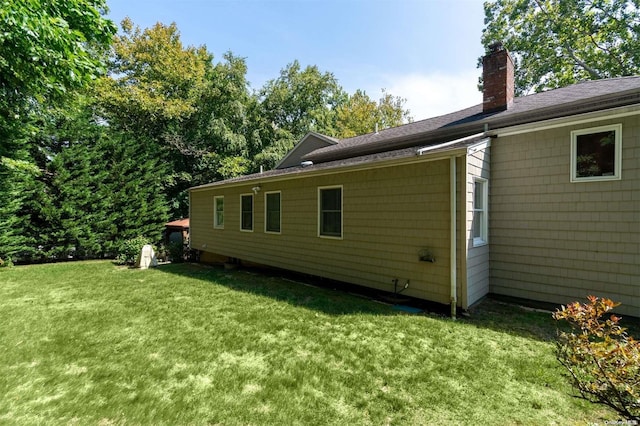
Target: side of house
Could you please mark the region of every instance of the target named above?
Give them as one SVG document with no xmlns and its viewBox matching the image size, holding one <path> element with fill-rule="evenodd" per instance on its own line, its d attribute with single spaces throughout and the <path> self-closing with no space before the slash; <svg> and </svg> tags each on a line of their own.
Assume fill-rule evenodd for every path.
<svg viewBox="0 0 640 426">
<path fill-rule="evenodd" d="M 194 230 L 191 243 L 193 248 L 224 256 L 388 291 L 403 290 L 403 294 L 443 303 L 450 303 L 450 158 L 416 160 L 398 165 L 351 171 L 336 171 L 284 179 L 253 178 L 251 182 L 214 186 L 191 191 L 191 223 Z M 467 187 L 465 176 L 465 158 L 463 154 L 456 159 L 458 193 L 463 194 Z M 223 205 L 223 218 L 214 223 L 216 202 Z M 464 197 L 459 197 L 458 210 L 462 211 Z M 419 259 L 427 251 L 434 259 Z"/>
<path fill-rule="evenodd" d="M 562 124 L 557 123 L 549 128 L 507 129 L 492 141 L 490 183 L 490 292 L 499 294 L 561 304 L 574 300 L 583 300 L 589 294 L 608 297 L 623 302 L 619 312 L 640 316 L 640 114 L 635 107 Z"/>
<path fill-rule="evenodd" d="M 624 302 L 619 311 L 640 317 L 640 76 L 589 81 L 546 92 L 514 98 L 513 60 L 501 44 L 495 43 L 483 62 L 483 103 L 456 112 L 342 140 L 309 132 L 272 171 L 190 188 L 191 247 L 227 259 L 238 259 L 318 276 L 466 308 L 490 293 L 554 303 L 565 303 L 594 294 Z"/>
</svg>

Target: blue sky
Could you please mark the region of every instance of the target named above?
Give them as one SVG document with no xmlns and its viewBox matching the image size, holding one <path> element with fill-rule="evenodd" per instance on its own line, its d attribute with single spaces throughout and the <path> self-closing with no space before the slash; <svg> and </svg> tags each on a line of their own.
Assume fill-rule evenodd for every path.
<svg viewBox="0 0 640 426">
<path fill-rule="evenodd" d="M 118 23 L 127 15 L 137 25 L 146 29 L 157 22 L 170 23 L 175 21 L 180 31 L 183 43 L 190 45 L 206 45 L 218 60 L 228 49 L 238 56 L 246 58 L 248 69 L 247 77 L 254 89 L 260 88 L 266 81 L 277 77 L 281 69 L 297 58 L 303 66 L 316 65 L 323 71 L 332 72 L 346 91 L 352 93 L 357 89 L 363 89 L 373 98 L 378 98 L 382 87 L 394 95 L 404 97 L 415 120 L 436 116 L 482 102 L 476 87 L 480 70 L 476 68 L 477 58 L 484 53 L 480 40 L 484 17 L 481 0 L 179 0 L 106 0 L 110 10 L 109 17 Z"/>
</svg>

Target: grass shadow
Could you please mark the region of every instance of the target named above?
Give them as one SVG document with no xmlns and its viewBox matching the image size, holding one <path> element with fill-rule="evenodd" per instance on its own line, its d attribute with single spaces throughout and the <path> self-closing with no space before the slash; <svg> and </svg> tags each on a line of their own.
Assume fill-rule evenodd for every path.
<svg viewBox="0 0 640 426">
<path fill-rule="evenodd" d="M 190 263 L 160 265 L 157 269 L 165 273 L 189 277 L 221 285 L 229 289 L 257 295 L 284 302 L 294 306 L 313 310 L 331 315 L 363 314 L 386 315 L 406 315 L 408 313 L 394 309 L 394 294 L 381 292 L 373 289 L 277 270 L 256 268 L 232 270 L 227 270 L 222 267 Z M 458 317 L 459 322 L 499 332 L 541 341 L 555 341 L 558 326 L 551 316 L 552 311 L 530 308 L 513 303 L 508 303 L 488 297 L 468 312 Z M 422 310 L 419 314 L 449 320 L 449 306 L 409 297 L 398 298 L 396 302 Z"/>
<path fill-rule="evenodd" d="M 228 270 L 221 266 L 215 266 L 192 263 L 173 263 L 159 266 L 155 269 L 161 272 L 187 277 L 220 285 L 232 290 L 239 291 L 280 301 L 298 307 L 313 310 L 330 315 L 364 314 L 387 315 L 403 315 L 401 311 L 394 310 L 392 305 L 375 299 L 366 294 L 357 292 L 353 287 L 347 284 L 331 282 L 326 280 L 318 281 L 305 276 L 287 273 L 283 274 L 278 271 L 258 269 L 246 269 Z"/>
</svg>

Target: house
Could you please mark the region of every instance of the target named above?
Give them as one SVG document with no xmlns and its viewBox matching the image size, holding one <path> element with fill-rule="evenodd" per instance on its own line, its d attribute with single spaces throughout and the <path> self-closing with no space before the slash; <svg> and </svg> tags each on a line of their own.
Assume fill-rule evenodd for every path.
<svg viewBox="0 0 640 426">
<path fill-rule="evenodd" d="M 489 293 L 558 304 L 583 299 L 590 293 L 623 302 L 619 312 L 640 317 L 640 76 L 590 81 L 541 93 L 514 98 L 513 60 L 501 44 L 495 44 L 483 61 L 484 103 L 453 113 L 339 141 L 310 131 L 273 170 L 190 188 L 191 247 L 209 255 L 257 263 L 388 291 L 403 290 L 403 294 L 466 309 Z"/>
</svg>

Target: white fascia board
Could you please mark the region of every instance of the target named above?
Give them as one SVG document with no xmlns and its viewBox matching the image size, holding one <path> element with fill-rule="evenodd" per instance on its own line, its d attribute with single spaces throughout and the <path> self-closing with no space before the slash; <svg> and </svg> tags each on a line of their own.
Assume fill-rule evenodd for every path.
<svg viewBox="0 0 640 426">
<path fill-rule="evenodd" d="M 484 133 L 479 133 L 451 141 L 435 145 L 420 148 L 416 150 L 416 155 L 420 156 L 434 150 L 443 148 L 469 140 L 480 137 L 484 135 Z"/>
<path fill-rule="evenodd" d="M 620 107 L 558 118 L 540 121 L 497 129 L 487 131 L 488 135 L 501 137 L 510 136 L 539 131 L 594 122 L 599 120 L 614 119 L 626 117 L 640 114 L 640 103 L 635 105 Z"/>
<path fill-rule="evenodd" d="M 468 154 L 472 154 L 476 152 L 481 151 L 491 146 L 491 138 L 485 138 L 477 143 L 470 146 L 467 149 Z"/>
</svg>

